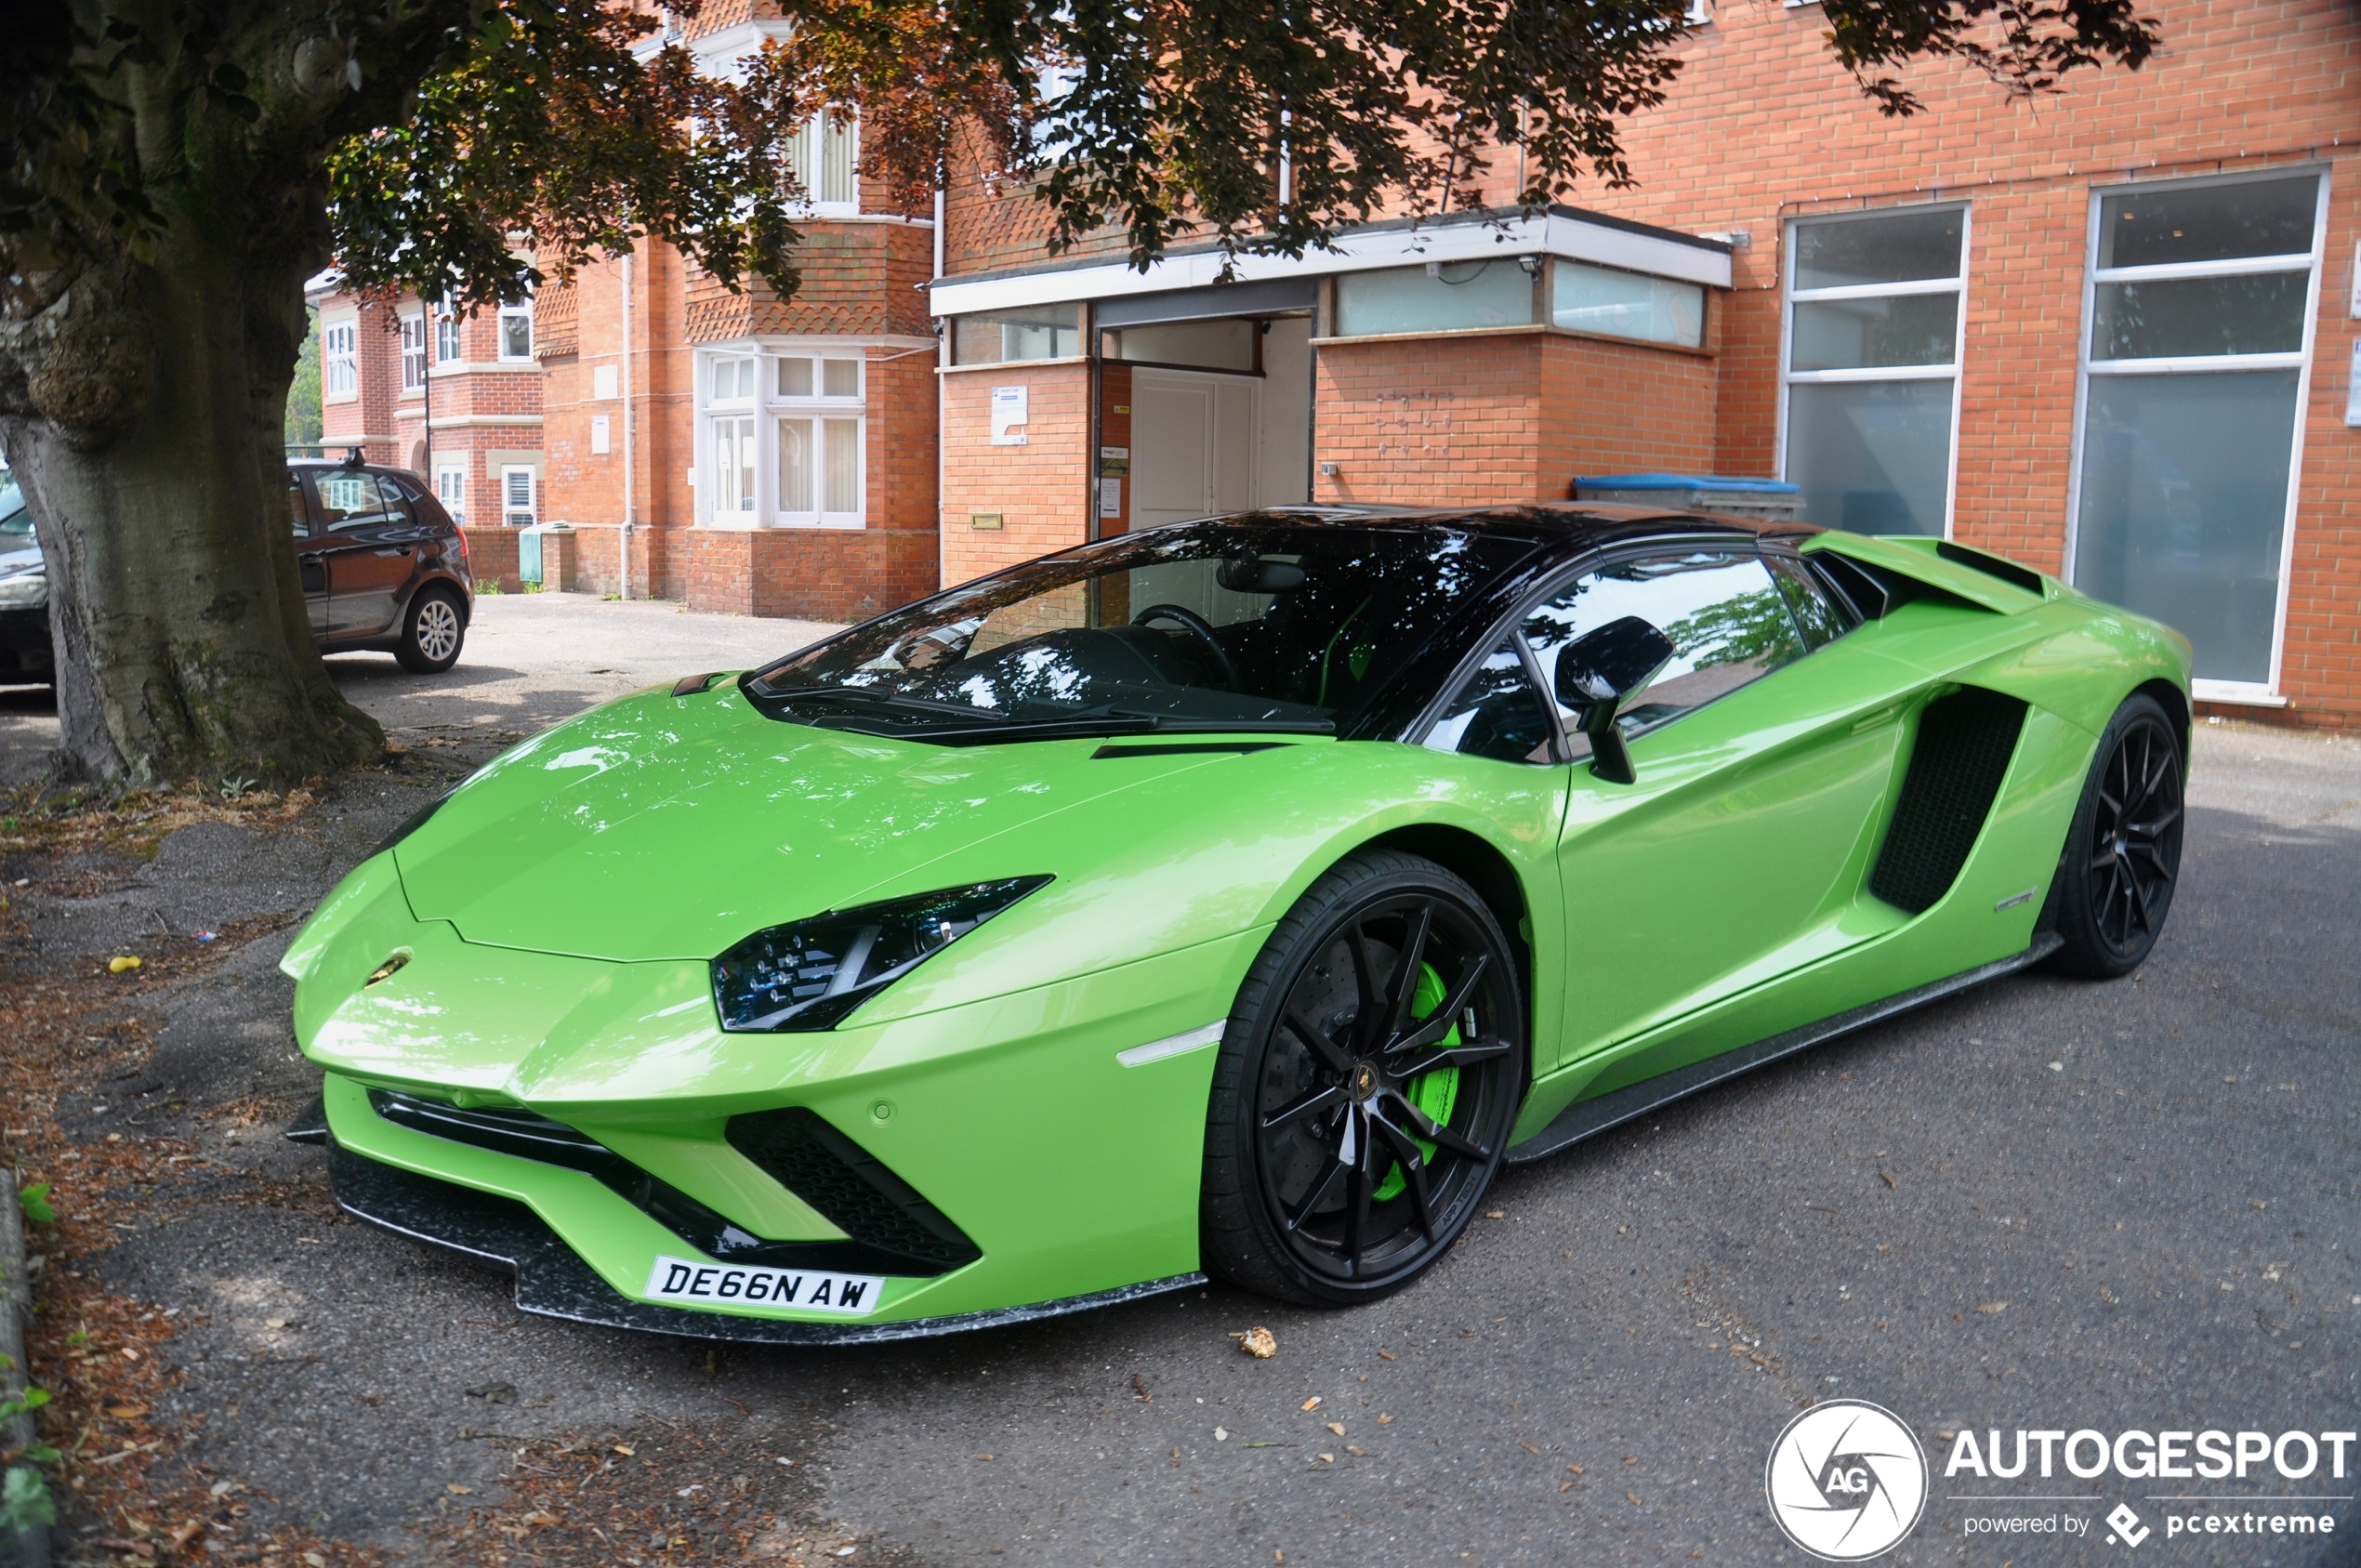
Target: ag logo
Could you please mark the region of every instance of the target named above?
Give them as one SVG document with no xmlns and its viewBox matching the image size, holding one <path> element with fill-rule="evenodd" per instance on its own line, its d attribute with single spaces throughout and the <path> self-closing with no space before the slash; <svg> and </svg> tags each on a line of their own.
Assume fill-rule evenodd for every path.
<svg viewBox="0 0 2361 1568">
<path fill-rule="evenodd" d="M 1865 1401 L 1840 1400 L 1819 1404 L 1792 1420 L 1773 1444 L 1764 1483 L 1773 1517 L 1788 1538 L 1809 1554 L 1829 1561 L 1858 1561 L 1882 1554 L 1908 1535 L 1919 1520 L 1926 1498 L 1928 1471 L 1924 1456 L 1914 1435 L 1893 1414 Z"/>
</svg>

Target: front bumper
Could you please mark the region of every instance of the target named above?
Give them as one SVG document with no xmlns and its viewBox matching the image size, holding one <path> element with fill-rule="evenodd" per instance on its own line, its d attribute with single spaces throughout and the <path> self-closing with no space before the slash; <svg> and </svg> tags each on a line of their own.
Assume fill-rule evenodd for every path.
<svg viewBox="0 0 2361 1568">
<path fill-rule="evenodd" d="M 290 1135 L 326 1141 L 334 1198 L 344 1211 L 380 1229 L 500 1267 L 513 1275 L 515 1305 L 526 1312 L 605 1326 L 722 1341 L 796 1345 L 850 1345 L 928 1337 L 1011 1324 L 1126 1302 L 1205 1283 L 1203 1273 L 1189 1273 L 1048 1302 L 892 1322 L 832 1323 L 722 1314 L 631 1299 L 612 1287 L 524 1203 L 407 1171 L 351 1153 L 326 1137 L 323 1117 L 316 1136 L 307 1127 Z"/>
</svg>

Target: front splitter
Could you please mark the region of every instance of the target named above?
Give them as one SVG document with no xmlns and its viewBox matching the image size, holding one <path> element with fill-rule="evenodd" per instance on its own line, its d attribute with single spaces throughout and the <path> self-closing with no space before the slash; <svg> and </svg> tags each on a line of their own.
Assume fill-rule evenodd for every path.
<svg viewBox="0 0 2361 1568">
<path fill-rule="evenodd" d="M 926 1337 L 1009 1325 L 1128 1302 L 1206 1283 L 1203 1273 L 1190 1273 L 1053 1301 L 995 1310 L 888 1323 L 809 1323 L 703 1312 L 632 1300 L 614 1290 L 523 1203 L 405 1170 L 354 1153 L 330 1139 L 325 1140 L 334 1198 L 344 1211 L 381 1229 L 504 1268 L 514 1275 L 514 1303 L 522 1311 L 588 1324 L 701 1339 L 789 1345 L 842 1346 Z"/>
</svg>

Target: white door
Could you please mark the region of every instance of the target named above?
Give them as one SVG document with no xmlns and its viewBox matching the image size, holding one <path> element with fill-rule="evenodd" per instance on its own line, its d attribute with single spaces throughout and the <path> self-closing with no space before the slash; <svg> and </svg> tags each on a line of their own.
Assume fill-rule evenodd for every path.
<svg viewBox="0 0 2361 1568">
<path fill-rule="evenodd" d="M 1255 378 L 1187 372 L 1141 370 L 1135 373 L 1132 398 L 1132 528 L 1145 528 L 1220 512 L 1246 509 L 1258 504 L 1255 430 L 1260 385 Z"/>
</svg>

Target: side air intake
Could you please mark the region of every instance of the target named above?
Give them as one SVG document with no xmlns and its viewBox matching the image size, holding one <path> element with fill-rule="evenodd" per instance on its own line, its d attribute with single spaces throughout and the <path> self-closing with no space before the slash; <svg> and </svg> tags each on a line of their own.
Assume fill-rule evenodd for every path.
<svg viewBox="0 0 2361 1568">
<path fill-rule="evenodd" d="M 923 1196 L 858 1144 L 808 1108 L 793 1107 L 734 1116 L 727 1125 L 725 1138 L 739 1152 L 856 1241 L 932 1264 L 934 1272 L 946 1272 L 977 1260 L 983 1254 L 970 1238 Z"/>
<path fill-rule="evenodd" d="M 1989 814 L 2023 728 L 2027 705 L 2017 699 L 1977 688 L 1964 688 L 1930 703 L 1920 714 L 1912 752 L 1895 810 L 1868 885 L 1874 895 L 1915 915 L 1935 904 L 1950 890 Z"/>
</svg>

